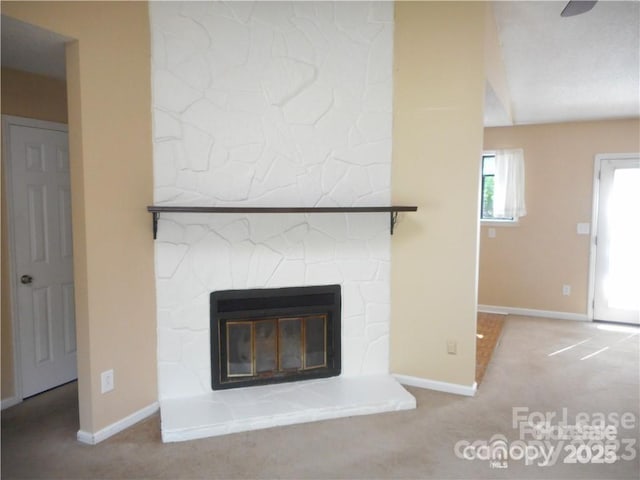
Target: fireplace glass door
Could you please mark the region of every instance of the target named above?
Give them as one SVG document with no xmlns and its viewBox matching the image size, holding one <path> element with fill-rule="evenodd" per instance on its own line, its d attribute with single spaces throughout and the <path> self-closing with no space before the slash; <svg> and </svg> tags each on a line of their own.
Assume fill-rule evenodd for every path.
<svg viewBox="0 0 640 480">
<path fill-rule="evenodd" d="M 341 302 L 339 285 L 274 289 L 234 290 L 213 292 L 211 296 L 211 364 L 213 389 L 229 388 L 334 376 L 340 374 L 340 324 Z"/>
<path fill-rule="evenodd" d="M 226 323 L 227 335 L 227 377 L 259 376 L 266 378 L 280 373 L 326 367 L 327 315 L 311 315 L 302 317 L 265 319 L 250 321 L 230 321 Z"/>
</svg>

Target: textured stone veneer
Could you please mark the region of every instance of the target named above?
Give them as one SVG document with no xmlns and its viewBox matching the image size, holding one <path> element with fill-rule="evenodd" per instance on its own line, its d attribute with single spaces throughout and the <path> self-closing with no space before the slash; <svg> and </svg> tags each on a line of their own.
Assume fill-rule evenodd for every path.
<svg viewBox="0 0 640 480">
<path fill-rule="evenodd" d="M 152 36 L 155 203 L 168 205 L 267 206 L 319 206 L 388 205 L 390 200 L 393 9 L 392 3 L 368 2 L 254 2 L 149 2 Z M 156 243 L 159 385 L 160 400 L 210 393 L 209 320 L 209 293 L 216 290 L 341 283 L 343 295 L 342 365 L 344 377 L 388 373 L 389 291 L 390 248 L 389 217 L 385 214 L 231 215 L 221 214 L 162 214 Z"/>
</svg>

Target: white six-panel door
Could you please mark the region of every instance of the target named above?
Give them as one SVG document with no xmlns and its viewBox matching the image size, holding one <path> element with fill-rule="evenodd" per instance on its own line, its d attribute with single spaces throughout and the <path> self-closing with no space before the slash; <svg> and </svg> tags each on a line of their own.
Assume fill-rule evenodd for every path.
<svg viewBox="0 0 640 480">
<path fill-rule="evenodd" d="M 64 125 L 29 121 L 12 117 L 4 123 L 7 161 L 13 261 L 14 311 L 14 324 L 18 330 L 19 370 L 23 398 L 36 394 L 77 378 L 72 236 L 70 180 L 67 133 Z"/>
</svg>

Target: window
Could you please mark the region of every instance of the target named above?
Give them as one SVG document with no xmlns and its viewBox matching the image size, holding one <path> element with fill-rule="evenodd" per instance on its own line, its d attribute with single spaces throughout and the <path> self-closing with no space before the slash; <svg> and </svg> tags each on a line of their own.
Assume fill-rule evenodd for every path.
<svg viewBox="0 0 640 480">
<path fill-rule="evenodd" d="M 492 153 L 486 152 L 482 158 L 482 186 L 481 209 L 481 220 L 488 221 L 517 222 L 518 218 L 527 214 L 524 199 L 524 158 L 522 149 L 500 150 Z"/>
<path fill-rule="evenodd" d="M 495 219 L 493 212 L 494 183 L 495 171 L 495 154 L 485 154 L 482 158 L 482 188 L 481 211 L 481 220 L 491 220 Z M 513 220 L 510 217 L 509 220 Z"/>
</svg>

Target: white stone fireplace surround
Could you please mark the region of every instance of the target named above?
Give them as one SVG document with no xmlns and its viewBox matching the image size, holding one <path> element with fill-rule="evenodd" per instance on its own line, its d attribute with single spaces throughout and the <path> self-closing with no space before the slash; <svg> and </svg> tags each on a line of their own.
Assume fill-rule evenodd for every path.
<svg viewBox="0 0 640 480">
<path fill-rule="evenodd" d="M 176 441 L 285 424 L 416 407 L 415 400 L 389 375 L 390 271 L 389 214 L 161 214 L 155 251 L 158 317 L 158 367 L 163 441 Z M 390 205 L 393 4 L 384 2 L 174 2 L 149 2 L 152 38 L 153 116 L 155 204 L 264 207 L 359 206 Z M 209 335 L 209 294 L 216 290 L 324 285 L 342 285 L 342 374 L 335 378 L 221 391 L 211 391 Z"/>
</svg>

